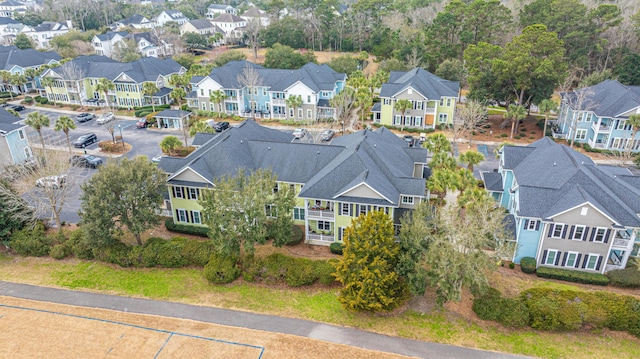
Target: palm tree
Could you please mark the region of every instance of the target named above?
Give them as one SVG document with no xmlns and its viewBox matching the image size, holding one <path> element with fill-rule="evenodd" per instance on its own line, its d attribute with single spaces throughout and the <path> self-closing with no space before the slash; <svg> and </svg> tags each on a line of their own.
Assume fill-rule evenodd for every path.
<svg viewBox="0 0 640 359">
<path fill-rule="evenodd" d="M 176 87 L 171 91 L 170 96 L 174 101 L 178 103 L 178 107 L 181 107 L 182 100 L 186 97 L 186 93 L 184 89 L 180 87 Z"/>
<path fill-rule="evenodd" d="M 159 90 L 155 83 L 151 82 L 144 82 L 143 85 L 143 94 L 150 97 L 153 112 L 155 112 L 155 105 L 154 100 L 152 96 L 158 92 Z"/>
<path fill-rule="evenodd" d="M 405 119 L 404 120 L 406 110 L 413 108 L 413 104 L 410 100 L 406 99 L 400 99 L 395 102 L 394 107 L 395 111 L 401 112 L 401 133 L 404 129 Z"/>
<path fill-rule="evenodd" d="M 21 74 L 12 74 L 10 77 L 9 81 L 12 85 L 17 86 L 20 93 L 22 92 L 22 90 L 21 86 L 27 83 L 28 81 L 25 75 Z M 10 96 L 13 101 L 13 91 L 10 91 Z"/>
<path fill-rule="evenodd" d="M 54 130 L 57 131 L 62 131 L 65 133 L 68 145 L 69 151 L 70 155 L 72 151 L 71 144 L 69 136 L 69 131 L 73 129 L 76 129 L 76 125 L 72 118 L 68 116 L 60 116 L 56 121 L 54 125 Z"/>
<path fill-rule="evenodd" d="M 478 181 L 470 170 L 462 168 L 458 168 L 456 172 L 456 179 L 455 183 L 458 190 L 463 194 L 466 190 L 478 187 Z"/>
<path fill-rule="evenodd" d="M 12 92 L 9 90 L 7 90 L 7 85 L 9 85 L 11 74 L 10 72 L 5 70 L 1 70 L 0 73 L 0 79 L 5 87 L 5 91 L 7 91 Z"/>
<path fill-rule="evenodd" d="M 449 169 L 435 169 L 429 178 L 426 183 L 427 188 L 429 191 L 437 194 L 439 199 L 440 203 L 444 200 L 449 189 L 456 188 L 456 176 L 455 172 Z"/>
<path fill-rule="evenodd" d="M 41 141 L 43 152 L 43 158 L 45 155 L 45 144 L 41 129 L 44 127 L 48 127 L 50 125 L 50 121 L 49 117 L 43 114 L 36 111 L 28 114 L 26 119 L 25 124 L 35 129 L 38 133 L 39 137 Z"/>
<path fill-rule="evenodd" d="M 473 172 L 474 168 L 474 166 L 478 164 L 484 160 L 484 156 L 480 153 L 476 151 L 467 151 L 459 155 L 459 161 L 463 163 L 467 164 L 467 169 L 472 172 Z"/>
<path fill-rule="evenodd" d="M 436 152 L 432 157 L 429 163 L 429 167 L 433 169 L 449 169 L 453 170 L 456 166 L 456 162 L 454 158 L 447 152 Z"/>
<path fill-rule="evenodd" d="M 222 103 L 227 97 L 227 96 L 224 91 L 220 90 L 214 90 L 210 95 L 210 101 L 217 104 L 218 106 L 218 112 L 222 113 L 223 112 L 222 107 Z"/>
<path fill-rule="evenodd" d="M 51 98 L 54 104 L 54 106 L 56 105 L 55 96 L 53 93 L 53 84 L 54 86 L 56 80 L 52 77 L 43 77 L 42 79 L 41 77 L 41 82 L 42 86 L 46 88 L 48 87 L 51 94 L 50 98 Z"/>
<path fill-rule="evenodd" d="M 96 87 L 96 91 L 104 93 L 106 102 L 107 108 L 110 107 L 108 96 L 108 92 L 115 89 L 115 84 L 108 79 L 106 78 L 100 78 L 97 83 Z"/>
<path fill-rule="evenodd" d="M 521 105 L 510 104 L 504 116 L 506 118 L 511 119 L 511 130 L 510 139 L 513 139 L 515 128 L 516 123 L 525 118 L 527 113 L 525 107 Z"/>
<path fill-rule="evenodd" d="M 426 140 L 422 146 L 426 148 L 433 154 L 447 152 L 452 152 L 452 145 L 445 135 L 441 133 L 438 133 L 427 136 Z"/>
<path fill-rule="evenodd" d="M 540 112 L 544 113 L 545 117 L 544 125 L 543 130 L 543 139 L 546 135 L 546 130 L 550 112 L 556 112 L 558 111 L 558 107 L 555 101 L 554 101 L 550 99 L 544 99 L 538 106 L 538 108 Z"/>
<path fill-rule="evenodd" d="M 296 118 L 297 108 L 303 105 L 302 95 L 291 95 L 285 100 L 287 107 L 292 108 L 293 108 L 294 112 L 294 121 Z"/>
<path fill-rule="evenodd" d="M 628 142 L 627 146 L 629 153 L 630 153 L 633 147 L 633 143 L 640 127 L 640 114 L 635 114 L 630 116 L 629 115 L 628 122 L 632 127 L 632 135 Z"/>
</svg>

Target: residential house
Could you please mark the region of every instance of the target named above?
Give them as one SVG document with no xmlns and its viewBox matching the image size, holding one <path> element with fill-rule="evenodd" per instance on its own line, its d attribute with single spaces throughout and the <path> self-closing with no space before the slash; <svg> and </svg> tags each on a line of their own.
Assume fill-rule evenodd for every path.
<svg viewBox="0 0 640 359">
<path fill-rule="evenodd" d="M 41 76 L 53 78 L 55 82 L 51 88 L 45 86 L 46 95 L 49 100 L 67 104 L 96 105 L 98 99 L 104 100 L 104 104 L 124 108 L 130 108 L 150 104 L 151 98 L 160 98 L 160 104 L 169 103 L 168 88 L 171 75 L 186 73 L 186 69 L 172 59 L 143 58 L 133 62 L 122 63 L 103 56 L 92 55 L 78 57 L 59 67 L 49 69 Z M 105 99 L 105 93 L 97 89 L 98 82 L 104 77 L 115 85 L 115 89 L 108 91 Z M 143 92 L 143 85 L 146 81 L 154 83 L 159 90 L 154 96 L 146 96 Z M 72 74 L 81 74 L 79 79 L 69 78 L 68 71 L 64 71 L 66 66 L 73 69 Z"/>
<path fill-rule="evenodd" d="M 10 90 L 17 93 L 28 92 L 36 88 L 40 87 L 40 77 L 32 74 L 30 69 L 37 70 L 46 65 L 55 65 L 62 59 L 56 52 L 50 51 L 39 51 L 32 49 L 19 49 L 14 46 L 0 46 L 0 70 L 4 70 L 14 74 L 19 74 L 27 76 L 28 82 L 20 86 L 5 84 L 0 84 L 0 90 L 5 91 Z"/>
<path fill-rule="evenodd" d="M 163 26 L 167 23 L 171 22 L 175 22 L 177 25 L 181 25 L 185 23 L 189 20 L 182 12 L 175 10 L 163 10 L 155 19 L 156 26 Z"/>
<path fill-rule="evenodd" d="M 228 14 L 237 15 L 237 12 L 235 8 L 229 5 L 223 4 L 210 4 L 207 9 L 206 17 L 209 19 L 212 19 L 222 14 Z"/>
<path fill-rule="evenodd" d="M 247 24 L 253 21 L 255 21 L 263 27 L 268 27 L 270 24 L 270 19 L 266 11 L 257 8 L 257 7 L 253 6 L 239 16 L 245 20 Z"/>
<path fill-rule="evenodd" d="M 571 92 L 561 93 L 562 101 L 558 119 L 552 126 L 554 137 L 567 139 L 586 144 L 593 148 L 609 150 L 628 150 L 630 145 L 632 151 L 636 152 L 640 151 L 640 133 L 630 142 L 633 132 L 633 128 L 628 122 L 629 116 L 640 113 L 640 86 L 626 86 L 615 80 L 606 80 L 596 85 L 587 87 Z"/>
<path fill-rule="evenodd" d="M 638 255 L 640 244 L 637 233 L 640 229 L 640 176 L 634 176 L 628 169 L 597 164 L 588 157 L 564 145 L 558 144 L 546 137 L 527 146 L 504 146 L 500 152 L 498 172 L 481 172 L 485 185 L 512 217 L 515 228 L 517 246 L 513 259 L 518 264 L 524 256 L 536 259 L 537 266 L 542 266 L 599 273 L 624 268 L 629 258 Z"/>
<path fill-rule="evenodd" d="M 33 157 L 26 130 L 27 126 L 20 122 L 21 119 L 7 112 L 4 108 L 0 108 L 0 168 L 8 165 L 25 163 Z"/>
<path fill-rule="evenodd" d="M 190 20 L 180 26 L 180 35 L 184 35 L 186 33 L 196 33 L 202 35 L 207 35 L 216 33 L 216 32 L 224 34 L 224 31 L 215 25 L 210 21 L 206 19 L 193 19 L 195 20 Z"/>
<path fill-rule="evenodd" d="M 27 8 L 24 2 L 15 0 L 6 0 L 0 3 L 0 17 L 14 18 L 16 14 L 23 14 L 26 12 Z"/>
<path fill-rule="evenodd" d="M 375 104 L 372 110 L 374 122 L 384 125 L 413 128 L 436 128 L 441 125 L 446 126 L 452 124 L 456 101 L 459 93 L 459 82 L 445 80 L 421 68 L 416 68 L 407 72 L 395 71 L 390 72 L 389 82 L 383 83 L 380 92 L 380 102 Z M 401 99 L 406 99 L 412 102 L 412 107 L 403 114 L 395 109 L 395 103 Z"/>
<path fill-rule="evenodd" d="M 263 127 L 251 120 L 246 121 L 219 134 L 197 134 L 193 143 L 198 148 L 185 158 L 162 157 L 158 166 L 168 173 L 169 198 L 166 204 L 175 223 L 202 226 L 202 208 L 198 202 L 203 191 L 215 188 L 215 182 L 225 176 L 236 176 L 240 170 L 253 171 L 260 169 L 270 169 L 277 177 L 276 191 L 286 186 L 294 190 L 296 198 L 292 215 L 295 224 L 303 226 L 306 243 L 324 245 L 343 240 L 344 232 L 354 218 L 367 212 L 381 210 L 386 212 L 398 227 L 402 215 L 413 208 L 425 198 L 425 179 L 423 173 L 427 160 L 427 149 L 407 147 L 404 141 L 387 129 L 366 130 L 336 138 L 329 144 L 292 142 L 290 133 Z"/>
<path fill-rule="evenodd" d="M 108 57 L 112 57 L 116 48 L 115 49 L 115 45 L 123 40 L 122 39 L 128 35 L 128 31 L 112 32 L 110 31 L 103 34 L 95 35 L 92 40 L 92 45 L 94 48 L 96 54 Z"/>
<path fill-rule="evenodd" d="M 149 29 L 155 27 L 155 22 L 151 21 L 147 18 L 139 14 L 135 14 L 127 18 L 114 22 L 110 27 L 114 30 L 120 30 L 128 28 L 126 27 L 131 27 L 137 29 Z"/>
<path fill-rule="evenodd" d="M 67 23 L 62 23 L 45 21 L 39 25 L 33 27 L 31 26 L 26 26 L 20 31 L 30 37 L 38 49 L 46 49 L 50 48 L 49 43 L 52 38 L 59 35 L 66 34 L 72 27 L 71 21 L 67 19 Z"/>
<path fill-rule="evenodd" d="M 16 24 L 20 24 L 20 22 L 8 17 L 0 17 L 0 36 L 3 36 L 6 32 L 5 30 L 8 25 L 11 24 L 15 26 Z"/>
<path fill-rule="evenodd" d="M 163 41 L 158 42 L 150 32 L 134 33 L 129 33 L 125 31 L 121 31 L 119 32 L 108 32 L 104 34 L 96 35 L 92 40 L 92 44 L 97 55 L 103 55 L 109 57 L 113 57 L 118 47 L 125 46 L 127 41 L 132 40 L 135 42 L 138 51 L 142 57 L 158 57 L 161 55 L 171 53 L 171 46 Z"/>
<path fill-rule="evenodd" d="M 297 70 L 281 69 L 267 69 L 247 61 L 232 61 L 221 67 L 213 69 L 208 76 L 194 76 L 191 80 L 192 91 L 187 98 L 189 107 L 205 110 L 215 111 L 242 116 L 248 116 L 268 118 L 303 120 L 307 121 L 325 118 L 336 118 L 336 113 L 328 101 L 343 90 L 346 82 L 346 75 L 342 73 L 337 73 L 327 65 L 320 65 L 309 63 Z M 222 109 L 218 108 L 217 104 L 211 101 L 210 96 L 216 90 L 224 91 L 226 97 L 221 105 Z M 286 100 L 291 96 L 300 96 L 303 105 L 295 109 L 287 105 Z M 240 83 L 239 77 L 244 73 L 253 73 L 256 81 L 252 84 Z"/>
<path fill-rule="evenodd" d="M 242 38 L 244 33 L 244 29 L 247 23 L 246 20 L 233 14 L 226 13 L 217 16 L 210 21 L 221 29 L 222 29 L 225 34 L 225 39 L 224 39 L 226 43 L 237 43 Z"/>
</svg>

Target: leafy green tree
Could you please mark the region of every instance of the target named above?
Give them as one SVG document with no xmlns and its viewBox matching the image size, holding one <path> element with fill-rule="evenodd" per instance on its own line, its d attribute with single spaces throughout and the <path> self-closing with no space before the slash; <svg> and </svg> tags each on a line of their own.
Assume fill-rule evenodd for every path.
<svg viewBox="0 0 640 359">
<path fill-rule="evenodd" d="M 107 108 L 108 107 L 110 107 L 108 92 L 115 89 L 116 87 L 114 83 L 113 82 L 106 78 L 100 78 L 97 82 L 96 87 L 96 91 L 98 92 L 102 92 L 104 95 L 105 100 Z"/>
<path fill-rule="evenodd" d="M 599 71 L 595 71 L 588 75 L 583 78 L 582 79 L 577 87 L 580 88 L 589 87 L 600 83 L 606 80 L 610 79 L 614 79 L 614 75 L 612 69 L 603 69 Z"/>
<path fill-rule="evenodd" d="M 218 105 L 218 112 L 223 113 L 224 111 L 222 104 L 227 97 L 224 91 L 220 90 L 216 90 L 211 92 L 210 97 L 210 101 Z"/>
<path fill-rule="evenodd" d="M 373 95 L 369 88 L 361 87 L 356 90 L 355 99 L 356 99 L 355 104 L 359 107 L 360 111 L 361 122 L 361 126 L 364 130 L 365 126 L 364 124 L 365 118 L 369 115 L 373 102 Z"/>
<path fill-rule="evenodd" d="M 474 166 L 480 163 L 484 160 L 484 155 L 476 151 L 467 151 L 462 153 L 459 157 L 459 161 L 462 163 L 467 164 L 467 169 L 472 172 L 473 172 L 474 168 Z"/>
<path fill-rule="evenodd" d="M 622 59 L 621 63 L 616 66 L 614 73 L 618 78 L 620 82 L 627 85 L 631 85 L 635 86 L 640 85 L 640 54 L 631 53 L 625 55 Z"/>
<path fill-rule="evenodd" d="M 392 58 L 388 59 L 382 60 L 379 66 L 379 71 L 384 71 L 388 73 L 392 71 L 406 71 L 407 67 L 404 63 L 399 60 L 395 58 Z"/>
<path fill-rule="evenodd" d="M 153 82 L 144 82 L 143 85 L 143 93 L 144 95 L 149 97 L 152 107 L 152 111 L 155 112 L 155 104 L 154 100 L 152 96 L 158 92 L 159 90 L 155 83 Z"/>
<path fill-rule="evenodd" d="M 271 48 L 277 43 L 293 48 L 304 48 L 306 47 L 304 30 L 306 26 L 303 20 L 292 17 L 286 17 L 281 20 L 271 24 L 268 28 L 265 29 L 260 33 L 266 47 Z"/>
<path fill-rule="evenodd" d="M 132 62 L 141 59 L 142 55 L 139 50 L 136 41 L 132 38 L 128 39 L 125 39 L 115 45 L 113 57 L 117 60 L 123 62 Z"/>
<path fill-rule="evenodd" d="M 457 59 L 447 59 L 442 62 L 437 68 L 435 75 L 447 80 L 460 82 L 463 87 L 466 79 L 466 72 L 464 64 L 461 60 Z"/>
<path fill-rule="evenodd" d="M 60 131 L 64 132 L 67 140 L 70 155 L 72 151 L 69 135 L 70 130 L 75 129 L 77 127 L 73 119 L 68 116 L 64 115 L 59 117 L 56 121 L 54 125 L 54 131 Z"/>
<path fill-rule="evenodd" d="M 455 158 L 448 152 L 434 152 L 428 166 L 433 169 L 445 169 L 454 170 L 457 165 Z"/>
<path fill-rule="evenodd" d="M 297 69 L 310 62 L 317 63 L 315 56 L 312 51 L 309 51 L 304 54 L 294 51 L 294 49 L 288 46 L 277 43 L 266 51 L 264 66 L 268 68 L 289 69 Z"/>
<path fill-rule="evenodd" d="M 142 245 L 141 234 L 158 224 L 160 220 L 156 212 L 163 202 L 163 193 L 166 189 L 166 174 L 144 156 L 139 156 L 133 159 L 123 158 L 118 161 L 109 162 L 102 166 L 96 174 L 87 182 L 81 185 L 83 193 L 81 197 L 82 201 L 80 215 L 88 236 L 94 241 L 94 245 L 99 246 L 112 243 L 126 230 L 134 235 L 138 245 Z"/>
<path fill-rule="evenodd" d="M 476 45 L 472 44 L 468 46 L 464 53 L 464 60 L 468 75 L 467 79 L 470 89 L 468 97 L 473 100 L 481 102 L 487 99 L 503 99 L 504 90 L 506 86 L 498 77 L 498 73 L 494 70 L 493 63 L 502 56 L 503 49 L 499 46 L 481 42 Z"/>
<path fill-rule="evenodd" d="M 328 64 L 333 70 L 339 73 L 344 73 L 350 76 L 354 72 L 358 70 L 358 59 L 357 59 L 350 55 L 345 54 L 332 58 Z"/>
<path fill-rule="evenodd" d="M 180 87 L 176 87 L 171 91 L 169 95 L 178 105 L 180 107 L 187 94 L 185 90 L 184 89 Z"/>
<path fill-rule="evenodd" d="M 297 119 L 297 109 L 302 106 L 303 102 L 301 95 L 289 95 L 289 96 L 285 101 L 288 108 L 293 109 L 294 116 L 294 120 Z"/>
<path fill-rule="evenodd" d="M 221 67 L 228 63 L 228 62 L 235 61 L 246 60 L 246 55 L 242 52 L 238 50 L 229 50 L 231 51 L 226 51 L 218 55 L 214 58 L 213 63 L 216 67 Z"/>
<path fill-rule="evenodd" d="M 546 136 L 547 132 L 547 126 L 550 113 L 551 112 L 558 112 L 558 106 L 556 102 L 551 99 L 543 99 L 538 106 L 539 111 L 543 113 L 545 116 L 544 124 L 543 129 L 543 138 Z"/>
<path fill-rule="evenodd" d="M 343 257 L 335 265 L 336 271 L 334 275 L 343 286 L 340 292 L 339 300 L 345 308 L 355 311 L 370 311 L 375 312 L 391 310 L 399 305 L 406 298 L 407 286 L 395 270 L 399 260 L 400 252 L 399 246 L 395 241 L 392 219 L 382 211 L 373 211 L 359 217 L 352 221 L 352 225 L 345 230 Z"/>
<path fill-rule="evenodd" d="M 510 139 L 512 139 L 515 131 L 516 125 L 519 121 L 525 118 L 527 114 L 525 107 L 521 105 L 510 104 L 504 116 L 505 119 L 511 119 L 511 130 Z"/>
<path fill-rule="evenodd" d="M 188 71 L 194 65 L 196 60 L 195 55 L 188 53 L 183 53 L 175 55 L 172 58 L 182 66 L 186 68 Z"/>
<path fill-rule="evenodd" d="M 455 171 L 451 169 L 447 168 L 439 168 L 437 169 L 433 169 L 431 175 L 426 182 L 426 186 L 429 191 L 436 194 L 438 198 L 439 203 L 443 203 L 444 200 L 449 190 L 457 188 L 456 175 Z"/>
<path fill-rule="evenodd" d="M 188 50 L 191 51 L 198 49 L 206 49 L 209 45 L 208 41 L 207 36 L 192 32 L 188 32 L 184 34 L 183 33 L 182 38 Z"/>
<path fill-rule="evenodd" d="M 176 147 L 181 146 L 182 143 L 178 137 L 171 135 L 167 136 L 165 136 L 161 141 L 159 145 L 163 153 L 168 154 L 170 154 Z"/>
<path fill-rule="evenodd" d="M 286 190 L 274 192 L 277 178 L 270 170 L 257 170 L 249 174 L 242 169 L 233 177 L 226 176 L 215 181 L 215 189 L 203 191 L 199 203 L 202 207 L 203 223 L 209 227 L 209 236 L 221 255 L 241 258 L 242 253 L 249 256 L 253 255 L 256 244 L 264 244 L 267 236 L 267 223 L 270 219 L 267 213 L 274 217 L 291 216 L 293 208 L 293 200 L 287 201 L 281 200 L 280 196 L 293 196 L 291 192 Z M 273 245 L 280 246 L 290 238 L 276 238 Z"/>
<path fill-rule="evenodd" d="M 49 89 L 48 93 L 51 94 L 51 98 L 55 106 L 56 104 L 55 97 L 53 94 L 53 84 L 54 86 L 56 80 L 54 78 L 50 77 L 43 77 L 42 79 L 41 77 L 41 82 L 42 86 Z"/>
<path fill-rule="evenodd" d="M 205 121 L 194 121 L 194 122 L 189 128 L 189 136 L 193 137 L 198 133 L 215 133 L 215 130 Z"/>
<path fill-rule="evenodd" d="M 399 99 L 395 101 L 394 108 L 397 111 L 401 113 L 401 127 L 400 131 L 404 131 L 405 119 L 405 112 L 408 110 L 413 108 L 413 104 L 410 100 L 406 99 Z"/>
<path fill-rule="evenodd" d="M 37 131 L 42 145 L 43 155 L 45 155 L 45 142 L 42 133 L 42 128 L 50 126 L 50 120 L 48 116 L 36 111 L 28 114 L 24 124 L 31 127 Z"/>
<path fill-rule="evenodd" d="M 429 237 L 434 229 L 424 220 L 413 220 L 414 218 L 419 219 L 425 219 L 434 216 L 434 210 L 431 204 L 427 201 L 423 201 L 415 207 L 414 211 L 406 212 L 400 220 L 401 226 L 398 242 L 400 251 L 395 271 L 405 280 L 409 287 L 410 292 L 414 295 L 424 295 L 428 280 L 426 268 L 422 267 L 429 244 Z"/>
<path fill-rule="evenodd" d="M 0 241 L 7 241 L 14 232 L 19 230 L 29 223 L 34 220 L 33 212 L 28 205 L 28 203 L 21 197 L 19 193 L 15 191 L 7 180 L 0 178 L 0 203 L 4 204 L 0 208 Z"/>
<path fill-rule="evenodd" d="M 14 45 L 19 49 L 30 49 L 35 48 L 35 47 L 32 41 L 27 35 L 23 33 L 18 33 L 20 34 L 17 34 L 15 39 L 14 41 Z"/>
<path fill-rule="evenodd" d="M 18 90 L 19 93 L 23 91 L 22 86 L 28 82 L 26 76 L 22 74 L 17 73 L 11 75 L 9 81 L 11 85 L 16 86 L 17 86 Z M 13 91 L 14 90 L 10 91 L 10 96 L 12 100 L 13 98 Z"/>
<path fill-rule="evenodd" d="M 46 19 L 39 13 L 28 11 L 26 12 L 22 13 L 15 13 L 15 20 L 25 25 L 34 27 L 43 23 Z"/>
</svg>

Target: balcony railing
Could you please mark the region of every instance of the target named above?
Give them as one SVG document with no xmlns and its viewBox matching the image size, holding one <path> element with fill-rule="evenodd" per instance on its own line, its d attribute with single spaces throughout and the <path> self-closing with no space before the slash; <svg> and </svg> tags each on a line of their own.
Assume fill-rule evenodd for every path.
<svg viewBox="0 0 640 359">
<path fill-rule="evenodd" d="M 335 238 L 333 234 L 323 234 L 311 233 L 307 233 L 307 239 L 309 240 L 327 242 L 334 242 Z"/>
<path fill-rule="evenodd" d="M 435 112 L 435 107 L 426 107 L 425 110 L 425 114 L 435 114 L 436 110 Z"/>
<path fill-rule="evenodd" d="M 611 126 L 605 125 L 607 124 L 602 124 L 598 122 L 593 122 L 591 128 L 597 133 L 610 133 L 611 131 Z"/>
<path fill-rule="evenodd" d="M 278 99 L 272 98 L 271 101 L 272 104 L 277 105 L 282 105 L 286 104 L 286 100 L 284 99 Z"/>
<path fill-rule="evenodd" d="M 589 145 L 593 148 L 604 149 L 605 147 L 605 143 L 601 142 L 603 141 L 598 142 L 598 140 L 594 140 L 590 139 L 588 141 Z"/>
<path fill-rule="evenodd" d="M 335 219 L 334 211 L 328 210 L 313 210 L 311 209 L 307 211 L 307 216 L 310 218 L 331 219 Z"/>
<path fill-rule="evenodd" d="M 625 269 L 620 265 L 607 264 L 605 268 L 605 272 L 611 271 L 612 270 Z"/>
</svg>

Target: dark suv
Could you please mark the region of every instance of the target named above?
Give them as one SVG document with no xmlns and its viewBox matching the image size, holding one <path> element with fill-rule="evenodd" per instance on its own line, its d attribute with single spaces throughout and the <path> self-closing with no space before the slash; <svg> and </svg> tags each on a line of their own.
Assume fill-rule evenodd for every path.
<svg viewBox="0 0 640 359">
<path fill-rule="evenodd" d="M 91 155 L 86 154 L 84 155 L 74 155 L 71 159 L 71 161 L 72 165 L 76 166 L 85 167 L 97 168 L 99 166 L 103 164 L 103 162 L 102 158 Z"/>
<path fill-rule="evenodd" d="M 97 136 L 93 133 L 88 133 L 90 134 L 85 134 L 81 136 L 76 140 L 73 143 L 74 147 L 79 148 L 86 147 L 98 141 Z"/>
<path fill-rule="evenodd" d="M 229 122 L 218 122 L 213 125 L 213 129 L 217 132 L 221 132 L 229 128 L 230 125 Z"/>
</svg>

